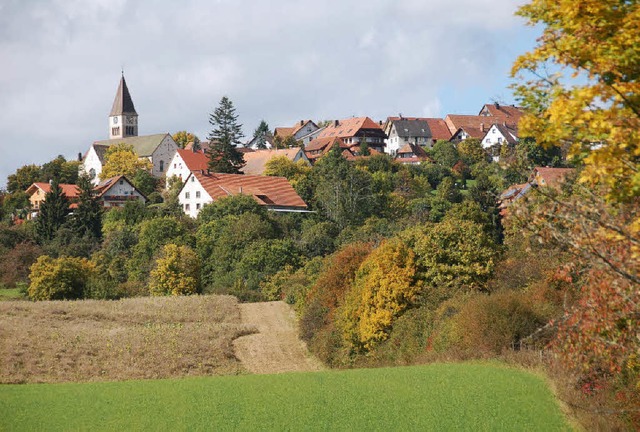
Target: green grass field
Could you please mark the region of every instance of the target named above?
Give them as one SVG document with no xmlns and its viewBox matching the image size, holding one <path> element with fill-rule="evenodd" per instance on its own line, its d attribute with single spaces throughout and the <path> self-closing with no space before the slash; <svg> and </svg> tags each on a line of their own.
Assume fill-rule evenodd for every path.
<svg viewBox="0 0 640 432">
<path fill-rule="evenodd" d="M 26 299 L 26 298 L 21 291 L 20 288 L 0 288 L 0 301 L 7 300 L 15 300 Z"/>
<path fill-rule="evenodd" d="M 426 366 L 303 373 L 195 378 L 172 380 L 53 384 L 7 385 L 0 386 L 0 430 L 315 430 L 400 430 L 541 431 L 571 430 L 551 392 L 540 377 L 518 370 L 491 364 L 438 364 Z"/>
</svg>

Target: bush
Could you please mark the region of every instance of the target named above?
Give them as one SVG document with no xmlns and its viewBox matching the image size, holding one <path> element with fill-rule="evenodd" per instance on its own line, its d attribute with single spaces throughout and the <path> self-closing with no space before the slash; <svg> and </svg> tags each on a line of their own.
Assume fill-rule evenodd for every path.
<svg viewBox="0 0 640 432">
<path fill-rule="evenodd" d="M 513 291 L 505 291 L 487 295 L 482 294 L 474 296 L 464 305 L 453 319 L 453 330 L 457 336 L 459 347 L 465 350 L 471 350 L 487 353 L 498 354 L 507 349 L 520 350 L 523 339 L 531 335 L 546 324 L 546 320 L 534 311 L 527 297 L 521 293 Z"/>
<path fill-rule="evenodd" d="M 31 281 L 28 291 L 29 298 L 33 300 L 65 300 L 83 298 L 87 283 L 95 270 L 95 266 L 89 261 L 83 258 L 70 257 L 52 258 L 46 255 L 42 255 L 31 267 L 30 279 Z"/>
</svg>

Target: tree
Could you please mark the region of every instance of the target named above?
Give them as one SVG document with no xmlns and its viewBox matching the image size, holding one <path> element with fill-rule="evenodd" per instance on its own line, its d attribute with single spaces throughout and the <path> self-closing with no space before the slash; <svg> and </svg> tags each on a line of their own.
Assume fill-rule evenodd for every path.
<svg viewBox="0 0 640 432">
<path fill-rule="evenodd" d="M 121 175 L 131 178 L 133 178 L 138 170 L 152 171 L 152 164 L 148 159 L 139 157 L 136 153 L 131 145 L 120 143 L 109 147 L 105 153 L 105 162 L 100 176 L 102 180 Z"/>
<path fill-rule="evenodd" d="M 54 237 L 57 230 L 64 224 L 69 213 L 69 202 L 59 185 L 57 179 L 54 179 L 50 186 L 50 191 L 45 194 L 44 200 L 41 204 L 39 213 L 36 219 L 36 232 L 40 243 L 50 241 Z"/>
<path fill-rule="evenodd" d="M 466 165 L 470 166 L 483 161 L 487 160 L 487 154 L 484 149 L 480 140 L 476 139 L 469 138 L 462 141 L 458 143 L 457 148 L 459 154 L 462 159 Z"/>
<path fill-rule="evenodd" d="M 437 164 L 447 168 L 451 168 L 460 160 L 460 156 L 456 147 L 452 142 L 444 140 L 438 140 L 434 145 L 432 151 L 431 149 L 431 154 Z"/>
<path fill-rule="evenodd" d="M 67 161 L 64 156 L 60 155 L 53 160 L 42 165 L 41 170 L 41 180 L 46 182 L 56 178 L 63 184 L 75 184 L 78 178 L 80 161 Z"/>
<path fill-rule="evenodd" d="M 395 320 L 416 303 L 421 286 L 415 283 L 416 271 L 416 258 L 414 252 L 404 243 L 398 239 L 393 239 L 385 242 L 372 252 L 362 264 L 356 274 L 352 289 L 348 294 L 342 311 L 341 324 L 345 339 L 349 341 L 355 351 L 368 351 L 387 338 Z"/>
<path fill-rule="evenodd" d="M 7 191 L 10 193 L 25 191 L 32 183 L 42 181 L 41 168 L 37 165 L 32 164 L 23 166 L 17 169 L 15 173 L 8 176 L 7 181 Z"/>
<path fill-rule="evenodd" d="M 133 185 L 143 194 L 147 197 L 157 190 L 160 180 L 155 178 L 148 170 L 144 169 L 138 169 L 133 175 L 130 179 Z"/>
<path fill-rule="evenodd" d="M 264 174 L 268 176 L 278 176 L 287 178 L 294 188 L 300 179 L 306 176 L 311 172 L 311 168 L 306 161 L 301 159 L 296 162 L 294 162 L 285 156 L 276 156 L 267 161 Z"/>
<path fill-rule="evenodd" d="M 359 146 L 359 152 L 361 156 L 370 156 L 371 154 L 368 143 L 365 135 L 362 139 Z"/>
<path fill-rule="evenodd" d="M 259 125 L 254 132 L 253 137 L 255 139 L 257 139 L 257 149 L 267 149 L 266 141 L 266 137 L 270 132 L 269 127 L 265 120 L 261 120 Z"/>
<path fill-rule="evenodd" d="M 88 235 L 97 239 L 100 239 L 102 235 L 102 213 L 103 209 L 96 197 L 95 191 L 89 178 L 83 175 L 78 178 L 77 187 L 79 192 L 78 197 L 78 207 L 73 211 L 72 224 L 73 228 L 76 233 L 81 236 Z"/>
<path fill-rule="evenodd" d="M 209 165 L 209 169 L 214 172 L 223 173 L 240 173 L 240 169 L 244 166 L 244 160 L 242 155 L 235 147 L 241 144 L 240 139 L 244 136 L 242 132 L 242 125 L 238 123 L 238 116 L 231 100 L 224 96 L 220 101 L 219 105 L 209 117 L 209 122 L 213 128 L 208 137 L 210 144 L 208 152 L 210 158 Z"/>
<path fill-rule="evenodd" d="M 191 142 L 194 146 L 200 143 L 200 139 L 194 134 L 186 131 L 187 130 L 179 131 L 172 135 L 172 137 L 176 143 L 180 148 L 185 148 L 186 145 Z"/>
<path fill-rule="evenodd" d="M 66 300 L 82 298 L 88 281 L 96 267 L 89 261 L 83 258 L 69 257 L 63 257 L 55 259 L 45 255 L 38 257 L 36 262 L 32 265 L 29 277 L 31 281 L 28 290 L 29 298 L 33 300 Z"/>
<path fill-rule="evenodd" d="M 200 265 L 198 257 L 194 251 L 187 246 L 180 246 L 173 244 L 168 244 L 163 247 L 161 257 L 156 260 L 156 268 L 151 271 L 150 278 L 149 290 L 152 295 L 183 295 L 196 294 L 200 288 L 200 281 L 199 277 L 200 269 Z"/>
<path fill-rule="evenodd" d="M 317 179 L 314 197 L 324 214 L 339 225 L 341 229 L 351 224 L 356 224 L 361 222 L 369 216 L 375 207 L 375 203 L 373 191 L 371 174 L 352 165 L 342 156 L 340 147 L 336 145 L 329 153 L 318 161 L 315 167 L 315 174 Z"/>
<path fill-rule="evenodd" d="M 518 14 L 526 18 L 530 25 L 542 26 L 544 30 L 535 49 L 519 57 L 513 66 L 512 74 L 522 81 L 515 88 L 521 103 L 529 112 L 520 120 L 519 135 L 535 137 L 538 143 L 546 147 L 560 145 L 568 147 L 570 156 L 583 160 L 585 168 L 580 175 L 581 181 L 594 185 L 607 185 L 607 197 L 616 200 L 629 200 L 638 196 L 640 189 L 640 81 L 640 28 L 638 24 L 640 5 L 635 1 L 603 0 L 533 0 L 519 9 Z M 585 79 L 569 81 L 562 76 L 563 71 Z"/>
<path fill-rule="evenodd" d="M 262 206 L 250 195 L 239 194 L 239 195 L 224 197 L 204 206 L 198 216 L 198 222 L 202 224 L 231 215 L 236 216 L 246 213 L 253 213 L 258 215 L 263 218 L 266 218 L 266 209 Z"/>
</svg>

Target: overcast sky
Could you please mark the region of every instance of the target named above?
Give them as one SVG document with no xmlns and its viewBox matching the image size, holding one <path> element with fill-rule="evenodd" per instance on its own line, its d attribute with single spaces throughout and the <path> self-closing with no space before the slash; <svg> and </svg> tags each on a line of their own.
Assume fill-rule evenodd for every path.
<svg viewBox="0 0 640 432">
<path fill-rule="evenodd" d="M 262 118 L 272 127 L 289 126 L 301 119 L 322 120 L 366 115 L 378 121 L 392 115 L 443 117 L 448 113 L 477 114 L 483 104 L 495 101 L 513 103 L 509 75 L 510 65 L 518 55 L 533 47 L 537 33 L 513 14 L 522 0 L 294 0 L 176 0 L 0 0 L 0 188 L 6 184 L 6 176 L 27 163 L 43 164 L 60 153 L 70 159 L 87 150 L 93 141 L 108 138 L 108 117 L 122 68 L 139 117 L 139 135 L 189 130 L 204 139 L 209 131 L 208 117 L 224 94 L 234 102 L 246 135 L 250 135 Z"/>
</svg>

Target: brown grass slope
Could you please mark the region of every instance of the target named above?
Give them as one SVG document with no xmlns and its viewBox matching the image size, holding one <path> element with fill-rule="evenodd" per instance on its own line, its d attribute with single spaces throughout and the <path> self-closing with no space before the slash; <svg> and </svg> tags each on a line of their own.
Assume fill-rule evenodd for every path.
<svg viewBox="0 0 640 432">
<path fill-rule="evenodd" d="M 118 301 L 104 301 L 4 302 L 0 302 L 0 383 L 96 381 L 160 378 L 201 375 L 234 374 L 244 370 L 233 352 L 232 341 L 236 338 L 254 331 L 241 323 L 237 300 L 230 296 L 194 296 L 190 297 L 166 297 L 126 299 Z"/>
</svg>

